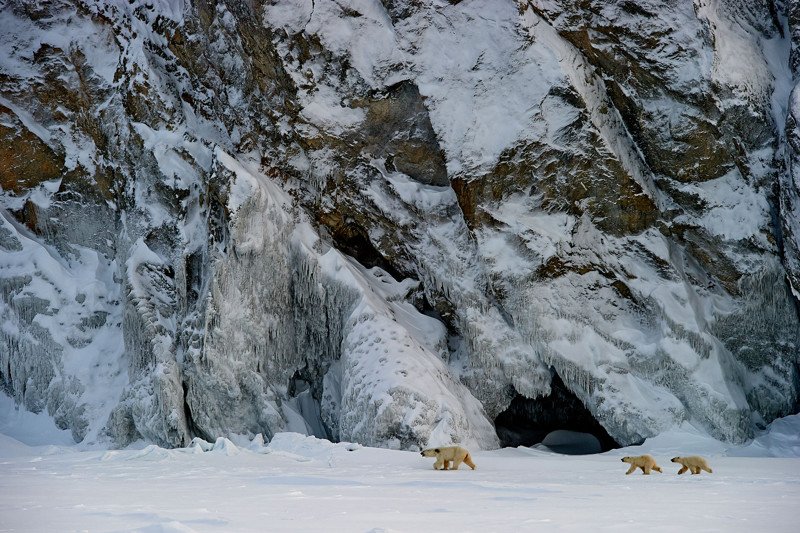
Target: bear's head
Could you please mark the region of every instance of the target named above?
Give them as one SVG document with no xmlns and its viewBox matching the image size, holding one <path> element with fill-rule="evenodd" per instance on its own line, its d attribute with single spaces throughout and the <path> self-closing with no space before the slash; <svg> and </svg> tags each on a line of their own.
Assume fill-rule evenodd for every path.
<svg viewBox="0 0 800 533">
<path fill-rule="evenodd" d="M 671 462 L 677 463 L 682 458 L 678 457 L 673 457 L 671 460 Z"/>
<path fill-rule="evenodd" d="M 626 463 L 630 463 L 631 458 L 630 456 L 626 456 L 621 459 L 621 461 Z"/>
<path fill-rule="evenodd" d="M 427 449 L 422 451 L 421 454 L 424 457 L 436 457 L 440 450 L 438 448 L 436 449 Z"/>
</svg>

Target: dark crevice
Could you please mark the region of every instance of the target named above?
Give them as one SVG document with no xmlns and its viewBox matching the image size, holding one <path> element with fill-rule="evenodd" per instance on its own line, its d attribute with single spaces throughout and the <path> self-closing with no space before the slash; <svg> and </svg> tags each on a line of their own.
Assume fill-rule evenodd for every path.
<svg viewBox="0 0 800 533">
<path fill-rule="evenodd" d="M 13 391 L 13 383 L 11 365 L 11 359 L 9 358 L 7 362 L 7 373 L 2 380 L 3 385 L 7 385 L 9 391 Z M 2 377 L 2 374 L 0 374 L 0 377 Z"/>
<path fill-rule="evenodd" d="M 10 360 L 7 364 L 7 375 L 0 371 L 0 391 L 7 393 L 9 396 L 13 397 L 13 384 L 11 374 L 11 367 Z"/>
<path fill-rule="evenodd" d="M 405 277 L 377 250 L 363 230 L 359 227 L 353 224 L 348 224 L 343 227 L 332 228 L 328 228 L 333 239 L 335 247 L 342 252 L 354 258 L 362 265 L 367 268 L 371 268 L 376 266 L 384 270 L 397 280 L 401 280 Z"/>
<path fill-rule="evenodd" d="M 458 336 L 460 335 L 455 323 L 455 309 L 449 301 L 442 297 L 437 300 L 437 305 L 433 305 L 425 291 L 421 287 L 418 291 L 408 296 L 409 300 L 420 313 L 436 320 L 444 325 L 448 333 L 448 336 Z"/>
<path fill-rule="evenodd" d="M 188 397 L 188 389 L 185 381 L 182 385 L 184 402 L 183 403 L 185 417 L 189 434 L 188 438 L 190 442 L 195 436 L 199 437 L 208 442 L 213 442 L 214 440 L 212 436 L 207 434 L 195 425 L 189 404 Z M 185 442 L 184 445 L 188 446 L 189 442 Z"/>
<path fill-rule="evenodd" d="M 778 249 L 778 254 L 782 259 L 785 255 L 785 251 L 784 242 L 780 201 L 781 190 L 777 179 L 773 184 L 767 199 L 769 207 L 771 232 L 776 241 L 776 246 Z"/>
<path fill-rule="evenodd" d="M 322 390 L 322 377 L 314 378 L 315 373 L 305 367 L 301 370 L 296 370 L 289 382 L 288 396 L 295 402 L 295 406 L 316 438 L 324 438 L 333 442 L 337 442 L 332 431 L 322 419 L 320 401 Z"/>
<path fill-rule="evenodd" d="M 542 443 L 549 434 L 558 430 L 589 434 L 599 441 L 599 451 L 606 451 L 620 447 L 577 397 L 564 384 L 560 377 L 554 373 L 551 385 L 551 395 L 534 399 L 530 399 L 518 394 L 512 401 L 509 407 L 497 416 L 495 423 L 497 434 L 503 447 L 531 446 Z M 565 445 L 561 451 L 557 446 L 550 446 L 555 451 L 570 452 L 569 446 Z"/>
<path fill-rule="evenodd" d="M 205 276 L 204 267 L 204 262 L 206 259 L 203 252 L 195 252 L 184 257 L 185 281 L 185 291 L 187 302 L 186 301 L 187 308 L 194 308 L 199 300 L 202 293 L 202 289 Z"/>
</svg>

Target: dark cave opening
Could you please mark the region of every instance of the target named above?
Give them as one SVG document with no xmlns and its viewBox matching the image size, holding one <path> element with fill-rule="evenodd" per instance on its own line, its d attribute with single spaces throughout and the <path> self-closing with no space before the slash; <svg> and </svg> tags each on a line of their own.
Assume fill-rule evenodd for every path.
<svg viewBox="0 0 800 533">
<path fill-rule="evenodd" d="M 545 397 L 530 399 L 518 394 L 512 401 L 508 408 L 496 417 L 494 425 L 502 447 L 532 446 L 542 443 L 555 452 L 573 455 L 597 453 L 620 447 L 577 397 L 564 384 L 558 375 L 554 374 L 551 386 L 551 394 Z"/>
</svg>

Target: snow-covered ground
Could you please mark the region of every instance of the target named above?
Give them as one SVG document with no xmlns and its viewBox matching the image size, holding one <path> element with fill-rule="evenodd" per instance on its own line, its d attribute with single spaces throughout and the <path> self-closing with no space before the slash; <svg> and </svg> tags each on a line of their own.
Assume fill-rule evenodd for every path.
<svg viewBox="0 0 800 533">
<path fill-rule="evenodd" d="M 777 421 L 771 431 L 745 447 L 729 448 L 685 427 L 681 431 L 650 440 L 642 446 L 589 456 L 563 456 L 543 450 L 517 448 L 473 453 L 478 470 L 433 471 L 432 461 L 414 452 L 361 447 L 355 444 L 337 444 L 293 433 L 280 433 L 266 446 L 259 440 L 219 441 L 214 445 L 203 443 L 184 449 L 169 450 L 146 445 L 115 451 L 63 445 L 65 435 L 49 426 L 47 417 L 15 412 L 0 394 L 0 531 L 138 531 L 142 532 L 233 531 L 480 531 L 607 530 L 652 531 L 798 531 L 797 505 L 800 500 L 800 414 Z M 622 455 L 651 452 L 665 471 L 661 474 L 626 476 Z M 707 455 L 715 473 L 677 476 L 678 466 L 668 462 L 675 453 Z M 47 439 L 60 445 L 42 445 Z"/>
</svg>

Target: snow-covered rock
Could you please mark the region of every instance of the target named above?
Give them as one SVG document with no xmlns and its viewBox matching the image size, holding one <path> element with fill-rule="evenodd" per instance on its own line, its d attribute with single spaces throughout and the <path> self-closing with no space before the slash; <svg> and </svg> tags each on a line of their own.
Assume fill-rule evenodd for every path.
<svg viewBox="0 0 800 533">
<path fill-rule="evenodd" d="M 718 440 L 744 441 L 772 419 L 797 411 L 800 320 L 800 148 L 796 4 L 777 2 L 753 7 L 734 0 L 692 2 L 445 0 L 271 0 L 266 2 L 96 1 L 34 3 L 14 0 L 0 8 L 0 366 L 0 387 L 30 411 L 47 413 L 78 442 L 110 438 L 119 446 L 141 439 L 167 447 L 289 431 L 377 446 L 410 448 L 457 441 L 488 449 L 499 444 L 492 423 L 515 400 L 528 406 L 518 424 L 540 425 L 538 400 L 569 394 L 618 444 L 631 444 L 691 421 Z"/>
</svg>

